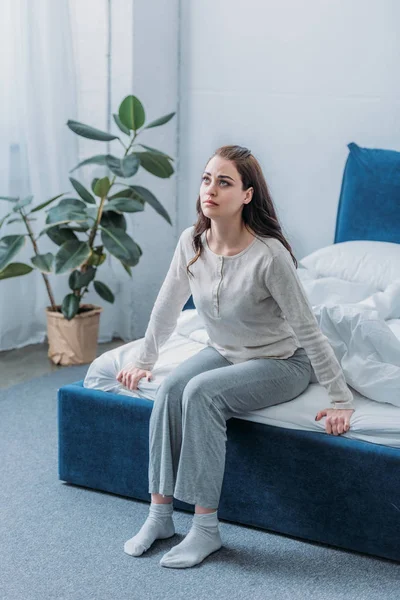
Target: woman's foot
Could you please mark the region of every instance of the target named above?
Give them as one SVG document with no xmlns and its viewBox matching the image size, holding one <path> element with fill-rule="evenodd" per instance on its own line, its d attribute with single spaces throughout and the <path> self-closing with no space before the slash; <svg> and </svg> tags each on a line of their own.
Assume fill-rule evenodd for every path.
<svg viewBox="0 0 400 600">
<path fill-rule="evenodd" d="M 173 511 L 173 502 L 161 504 L 150 503 L 149 515 L 139 532 L 132 538 L 125 542 L 124 548 L 124 552 L 132 556 L 140 556 L 151 546 L 156 539 L 165 539 L 171 537 L 175 534 L 175 529 L 172 517 Z"/>
<path fill-rule="evenodd" d="M 176 568 L 184 568 L 193 566 L 201 562 L 210 554 L 221 548 L 222 542 L 220 535 L 217 516 L 217 511 L 212 513 L 194 514 L 192 526 L 189 532 L 182 542 L 175 546 L 166 554 L 162 558 L 160 562 L 161 566 Z"/>
</svg>

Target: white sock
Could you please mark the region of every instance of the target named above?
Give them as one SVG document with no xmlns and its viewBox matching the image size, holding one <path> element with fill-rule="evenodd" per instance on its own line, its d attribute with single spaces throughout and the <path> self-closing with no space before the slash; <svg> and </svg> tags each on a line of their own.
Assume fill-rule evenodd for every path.
<svg viewBox="0 0 400 600">
<path fill-rule="evenodd" d="M 182 542 L 175 546 L 166 554 L 161 559 L 160 564 L 167 567 L 180 568 L 191 567 L 201 562 L 210 554 L 221 548 L 222 544 L 219 529 L 219 522 L 217 516 L 217 511 L 212 513 L 198 514 L 194 514 L 192 526 L 189 532 Z"/>
<path fill-rule="evenodd" d="M 173 511 L 173 502 L 162 504 L 150 503 L 149 515 L 138 533 L 124 544 L 124 552 L 133 556 L 139 556 L 145 552 L 153 543 L 157 539 L 163 539 L 171 537 L 175 534 L 175 529 L 172 517 Z"/>
</svg>

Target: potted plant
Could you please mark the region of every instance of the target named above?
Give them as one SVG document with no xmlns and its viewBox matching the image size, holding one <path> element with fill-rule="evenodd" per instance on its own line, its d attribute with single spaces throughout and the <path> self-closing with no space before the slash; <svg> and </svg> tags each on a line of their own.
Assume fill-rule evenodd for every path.
<svg viewBox="0 0 400 600">
<path fill-rule="evenodd" d="M 129 94 L 121 103 L 117 114 L 113 114 L 114 121 L 123 134 L 129 137 L 126 145 L 120 137 L 72 120 L 67 121 L 68 128 L 76 134 L 89 139 L 106 142 L 118 139 L 126 150 L 121 158 L 110 154 L 95 155 L 79 163 L 70 172 L 89 164 L 97 164 L 105 167 L 109 174 L 101 178 L 92 179 L 90 190 L 72 176 L 68 178 L 77 194 L 65 198 L 65 192 L 29 209 L 34 196 L 24 198 L 0 196 L 11 204 L 11 211 L 0 220 L 0 227 L 16 222 L 24 223 L 26 233 L 0 237 L 0 280 L 29 274 L 35 269 L 41 271 L 51 305 L 46 307 L 48 340 L 49 344 L 48 356 L 54 363 L 63 365 L 84 364 L 93 361 L 96 355 L 99 322 L 102 306 L 81 303 L 91 286 L 104 301 L 114 303 L 114 295 L 107 285 L 97 278 L 99 268 L 106 259 L 107 252 L 119 260 L 128 275 L 132 277 L 131 267 L 136 266 L 142 254 L 141 248 L 127 233 L 127 223 L 124 213 L 134 213 L 143 211 L 147 203 L 171 225 L 171 220 L 167 212 L 149 189 L 119 180 L 129 179 L 136 174 L 140 166 L 157 177 L 168 178 L 174 173 L 171 157 L 160 151 L 135 141 L 144 130 L 166 124 L 176 113 L 170 113 L 145 125 L 145 111 L 138 97 Z M 49 280 L 49 274 L 61 275 L 69 273 L 69 292 L 60 304 L 56 304 Z M 34 254 L 31 259 L 31 265 L 13 261 L 26 242 L 28 237 L 32 245 Z M 43 210 L 47 213 L 45 226 L 36 237 L 31 224 L 37 219 L 32 215 Z M 56 252 L 40 253 L 39 242 L 42 235 L 49 237 L 58 248 Z M 119 191 L 114 190 L 117 185 L 122 187 Z"/>
</svg>

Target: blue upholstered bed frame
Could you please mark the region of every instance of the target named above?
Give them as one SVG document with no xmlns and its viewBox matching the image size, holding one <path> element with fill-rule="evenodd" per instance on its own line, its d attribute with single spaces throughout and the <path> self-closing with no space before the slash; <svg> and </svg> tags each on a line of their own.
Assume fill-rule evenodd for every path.
<svg viewBox="0 0 400 600">
<path fill-rule="evenodd" d="M 218 513 L 219 519 L 256 527 L 306 540 L 393 560 L 400 561 L 400 449 L 326 434 L 281 428 L 234 418 L 227 420 L 226 466 Z M 148 492 L 148 463 L 149 457 L 148 430 L 153 401 L 83 388 L 83 381 L 61 387 L 58 393 L 59 457 L 59 478 L 66 482 L 150 502 L 151 498 Z M 399 243 L 399 206 L 382 206 L 382 198 L 369 194 L 362 206 L 349 197 L 344 176 L 337 216 L 335 243 L 356 239 L 369 239 Z M 194 506 L 174 499 L 174 507 L 193 512 Z M 194 308 L 191 297 L 183 309 Z M 352 168 L 347 160 L 346 169 Z"/>
</svg>

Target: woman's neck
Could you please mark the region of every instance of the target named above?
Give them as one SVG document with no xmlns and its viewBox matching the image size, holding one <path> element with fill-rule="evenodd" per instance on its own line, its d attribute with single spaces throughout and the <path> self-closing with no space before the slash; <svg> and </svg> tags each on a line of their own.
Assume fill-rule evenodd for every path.
<svg viewBox="0 0 400 600">
<path fill-rule="evenodd" d="M 212 251 L 218 254 L 228 253 L 230 251 L 235 251 L 239 252 L 243 249 L 254 239 L 255 233 L 248 230 L 244 225 L 239 229 L 235 230 L 231 227 L 228 228 L 219 226 L 212 222 L 210 229 L 206 231 L 208 245 Z"/>
</svg>

